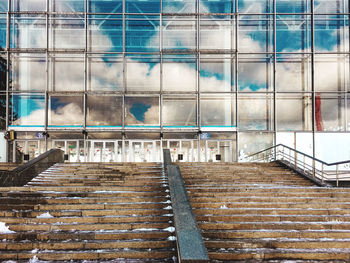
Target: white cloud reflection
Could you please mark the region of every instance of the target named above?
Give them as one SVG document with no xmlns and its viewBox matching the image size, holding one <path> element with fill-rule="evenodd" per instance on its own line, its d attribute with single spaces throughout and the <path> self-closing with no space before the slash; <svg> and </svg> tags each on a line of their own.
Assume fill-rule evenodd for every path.
<svg viewBox="0 0 350 263">
<path fill-rule="evenodd" d="M 111 91 L 120 90 L 123 86 L 123 64 L 121 60 L 111 61 L 102 57 L 96 56 L 89 60 L 88 69 L 88 88 L 93 91 Z M 54 72 L 55 78 L 50 77 L 51 85 L 55 87 L 55 91 L 83 91 L 84 77 L 84 68 L 82 57 L 76 58 L 71 56 L 63 58 L 55 58 L 56 62 L 50 64 L 50 75 Z M 145 91 L 160 91 L 160 64 L 156 63 L 151 66 L 146 62 L 128 59 L 126 62 L 127 90 L 141 93 Z M 325 62 L 321 63 L 316 62 L 315 71 L 315 86 L 317 91 L 336 91 L 341 83 L 345 89 L 348 88 L 348 63 L 341 58 L 341 63 L 334 56 L 329 63 L 329 57 L 324 56 Z M 163 64 L 163 90 L 177 92 L 192 92 L 196 90 L 197 76 L 197 69 L 189 63 L 168 62 Z M 305 64 L 306 68 L 298 62 L 292 63 L 279 63 L 277 71 L 277 90 L 281 92 L 286 91 L 302 91 L 302 85 L 306 86 L 306 91 L 310 91 L 310 64 Z M 255 63 L 253 59 L 244 64 L 243 71 L 238 68 L 240 89 L 245 92 L 253 92 L 250 85 L 266 87 L 267 78 L 271 80 L 273 71 L 272 64 L 267 67 L 266 63 Z M 83 115 L 82 106 L 67 100 L 67 104 L 56 109 L 49 109 L 49 123 L 69 125 L 75 125 L 82 122 Z M 260 113 L 266 108 L 266 100 L 247 100 L 240 105 L 239 110 L 244 111 L 249 118 L 247 126 L 252 129 L 266 129 L 262 125 L 269 116 Z M 67 48 L 81 46 L 80 29 L 67 31 L 57 28 L 54 35 L 58 47 Z M 159 105 L 154 104 L 144 114 L 144 122 L 137 119 L 134 115 L 127 111 L 127 117 L 130 123 L 141 124 L 159 124 Z M 279 116 L 284 116 L 284 121 L 292 124 L 300 119 L 304 111 L 303 107 L 310 107 L 308 105 L 301 103 L 298 110 L 291 110 L 293 103 L 288 107 L 277 108 Z M 239 43 L 249 51 L 260 52 L 264 50 L 262 43 L 253 39 L 249 34 L 242 31 L 239 35 Z M 202 41 L 209 47 L 209 42 L 224 48 L 228 46 L 227 42 L 220 42 L 227 37 L 225 32 L 212 30 L 205 32 L 205 37 Z M 201 89 L 216 91 L 212 87 L 227 86 L 227 80 L 223 80 L 214 75 L 208 76 L 200 76 Z M 334 105 L 325 104 L 321 107 L 331 107 L 322 109 L 324 126 L 334 130 L 345 128 L 333 121 L 336 114 L 326 114 L 332 112 Z M 43 110 L 35 110 L 29 116 L 21 117 L 13 124 L 43 123 Z M 163 34 L 173 34 L 167 37 L 169 47 L 179 45 L 186 46 L 186 38 L 181 31 L 170 31 Z M 93 30 L 93 39 L 98 38 L 106 48 L 112 47 L 112 40 L 101 31 Z M 23 78 L 33 79 L 40 78 L 35 70 L 21 73 Z M 219 107 L 221 102 L 217 101 L 212 103 L 201 111 L 213 111 Z M 31 41 L 43 41 L 43 34 L 31 35 Z M 103 120 L 103 114 L 96 114 L 102 119 L 96 120 L 96 125 L 101 122 L 108 123 L 109 115 Z M 191 116 L 194 107 L 190 105 L 187 111 Z M 345 112 L 345 102 L 340 107 L 340 111 Z M 256 12 L 260 12 L 261 6 L 255 5 Z M 191 48 L 193 44 L 191 38 L 187 43 Z M 339 76 L 344 79 L 345 83 L 339 80 Z M 30 66 L 36 68 L 34 61 Z M 213 73 L 215 73 L 215 66 L 212 66 Z M 176 105 L 172 110 L 176 113 Z M 132 105 L 126 105 L 128 110 Z M 33 4 L 40 1 L 31 1 Z M 150 43 L 154 43 L 151 37 Z M 220 74 L 220 68 L 216 71 Z M 347 113 L 350 117 L 350 109 Z M 93 119 L 90 125 L 94 125 Z M 260 96 L 264 98 L 264 93 Z"/>
</svg>

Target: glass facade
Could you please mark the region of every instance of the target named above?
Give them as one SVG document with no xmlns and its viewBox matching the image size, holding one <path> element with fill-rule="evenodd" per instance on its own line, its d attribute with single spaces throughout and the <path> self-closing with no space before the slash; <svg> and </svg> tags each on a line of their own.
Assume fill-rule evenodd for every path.
<svg viewBox="0 0 350 263">
<path fill-rule="evenodd" d="M 82 140 L 84 147 L 95 144 L 88 142 L 97 133 L 107 140 L 119 136 L 123 148 L 129 138 L 159 142 L 165 140 L 189 140 L 182 143 L 169 142 L 169 146 L 191 147 L 197 151 L 189 160 L 200 160 L 201 145 L 216 145 L 209 140 L 229 140 L 233 160 L 279 142 L 280 135 L 294 133 L 296 138 L 310 138 L 314 155 L 318 150 L 318 134 L 326 134 L 330 137 L 340 134 L 350 135 L 350 95 L 349 78 L 350 74 L 349 7 L 347 0 L 189 0 L 177 1 L 169 0 L 0 0 L 0 68 L 1 130 L 16 130 L 19 137 L 36 140 L 37 132 L 61 133 L 60 140 L 69 140 L 77 134 L 73 139 Z M 53 137 L 45 139 L 46 149 L 54 146 Z M 120 154 L 128 155 L 126 146 Z M 350 159 L 350 153 L 346 153 L 343 159 Z M 89 156 L 85 150 L 81 156 Z"/>
</svg>

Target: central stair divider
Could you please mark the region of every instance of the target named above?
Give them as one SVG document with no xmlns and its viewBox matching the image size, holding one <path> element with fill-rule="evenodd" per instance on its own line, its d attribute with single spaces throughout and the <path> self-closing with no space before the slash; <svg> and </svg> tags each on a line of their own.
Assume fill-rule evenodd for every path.
<svg viewBox="0 0 350 263">
<path fill-rule="evenodd" d="M 167 174 L 174 218 L 177 248 L 179 262 L 209 262 L 208 254 L 199 228 L 196 220 L 189 200 L 181 173 L 178 165 L 171 164 L 171 157 L 169 149 L 163 149 L 164 164 L 164 168 Z"/>
</svg>

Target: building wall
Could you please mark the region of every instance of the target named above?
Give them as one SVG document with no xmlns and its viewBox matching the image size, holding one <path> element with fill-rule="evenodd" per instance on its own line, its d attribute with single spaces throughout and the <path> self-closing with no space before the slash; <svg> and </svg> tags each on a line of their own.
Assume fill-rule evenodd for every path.
<svg viewBox="0 0 350 263">
<path fill-rule="evenodd" d="M 181 1 L 165 0 L 125 0 L 121 1 L 85 0 L 0 0 L 1 94 L 1 125 L 3 130 L 16 130 L 21 138 L 34 138 L 37 131 L 47 131 L 51 134 L 58 133 L 60 138 L 85 130 L 84 139 L 98 131 L 106 134 L 117 133 L 123 138 L 130 133 L 136 133 L 139 139 L 147 138 L 146 133 L 153 132 L 160 138 L 161 133 L 173 132 L 189 139 L 200 132 L 208 132 L 218 139 L 233 138 L 237 155 L 245 155 L 280 141 L 296 145 L 297 134 L 306 141 L 312 154 L 324 156 L 324 148 L 314 144 L 318 141 L 323 142 L 329 138 L 335 151 L 334 140 L 350 144 L 348 133 L 350 128 L 349 65 L 349 1 L 333 0 L 222 0 L 218 1 L 202 0 L 185 0 Z M 350 158 L 350 153 L 343 157 Z M 294 140 L 287 141 L 288 136 Z"/>
</svg>

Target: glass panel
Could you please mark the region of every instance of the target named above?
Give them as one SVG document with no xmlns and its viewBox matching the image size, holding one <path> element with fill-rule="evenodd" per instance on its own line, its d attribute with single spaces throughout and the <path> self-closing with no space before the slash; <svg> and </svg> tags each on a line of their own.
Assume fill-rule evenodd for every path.
<svg viewBox="0 0 350 263">
<path fill-rule="evenodd" d="M 315 55 L 315 91 L 331 91 L 333 92 L 350 90 L 349 85 L 349 59 L 348 55 Z"/>
<path fill-rule="evenodd" d="M 273 96 L 269 94 L 264 95 L 254 94 L 240 94 L 238 98 L 238 126 L 240 130 L 273 130 Z"/>
<path fill-rule="evenodd" d="M 277 17 L 276 34 L 276 52 L 309 52 L 311 45 L 311 20 L 310 16 L 298 15 L 280 15 Z"/>
<path fill-rule="evenodd" d="M 239 18 L 239 44 L 238 48 L 240 52 L 273 52 L 273 17 L 264 15 L 256 16 L 258 15 L 244 15 Z"/>
<path fill-rule="evenodd" d="M 9 117 L 10 125 L 21 126 L 27 126 L 31 127 L 44 126 L 45 122 L 45 95 L 20 95 L 14 94 L 10 96 L 10 102 L 11 104 Z"/>
<path fill-rule="evenodd" d="M 83 15 L 67 16 L 61 15 L 55 16 L 50 16 L 50 43 L 49 45 L 51 49 L 85 49 L 85 24 Z"/>
<path fill-rule="evenodd" d="M 164 16 L 163 19 L 163 49 L 196 49 L 196 20 L 194 20 L 194 17 L 181 17 L 183 18 Z"/>
<path fill-rule="evenodd" d="M 345 131 L 345 104 L 344 95 L 328 94 L 323 93 L 321 94 L 316 94 L 315 103 L 315 113 L 316 131 Z"/>
<path fill-rule="evenodd" d="M 0 0 L 0 12 L 7 12 L 8 10 L 8 0 Z"/>
<path fill-rule="evenodd" d="M 126 52 L 142 52 L 159 51 L 159 24 L 160 26 L 159 16 L 126 16 Z"/>
<path fill-rule="evenodd" d="M 238 11 L 241 13 L 269 13 L 273 12 L 273 5 L 272 0 L 235 0 L 238 1 Z"/>
<path fill-rule="evenodd" d="M 200 2 L 199 0 L 200 9 L 200 13 L 233 13 L 234 11 L 234 6 L 233 6 L 235 1 L 229 0 L 214 0 L 216 1 L 210 0 L 201 0 Z"/>
<path fill-rule="evenodd" d="M 123 36 L 122 17 L 118 16 L 108 15 L 109 16 L 101 15 L 95 15 L 93 16 L 89 16 L 88 21 L 88 49 L 91 51 L 121 52 L 123 49 Z"/>
<path fill-rule="evenodd" d="M 103 96 L 87 95 L 87 126 L 122 126 L 122 97 L 114 96 L 108 95 L 110 96 Z"/>
<path fill-rule="evenodd" d="M 338 15 L 327 16 L 323 15 L 315 15 L 315 47 L 315 51 L 324 52 L 349 52 L 349 20 L 348 16 Z"/>
<path fill-rule="evenodd" d="M 28 153 L 30 158 L 29 159 L 31 160 L 37 157 L 39 154 L 38 141 L 28 141 L 27 143 L 28 145 L 28 149 L 27 153 Z"/>
<path fill-rule="evenodd" d="M 314 12 L 317 13 L 344 13 L 348 12 L 348 1 L 340 0 L 315 0 L 314 3 Z"/>
<path fill-rule="evenodd" d="M 46 87 L 46 56 L 43 54 L 26 54 L 22 55 L 12 55 L 11 60 L 11 71 L 10 71 L 12 83 L 13 90 L 28 91 L 45 91 Z"/>
<path fill-rule="evenodd" d="M 108 0 L 87 0 L 88 2 L 88 11 L 92 13 L 122 13 L 123 6 L 123 1 L 121 0 L 112 0 L 114 1 Z"/>
<path fill-rule="evenodd" d="M 84 58 L 72 54 L 70 57 L 60 57 L 58 56 L 50 58 L 50 69 L 49 74 L 50 72 L 51 89 L 54 91 L 83 91 L 84 87 Z"/>
<path fill-rule="evenodd" d="M 46 11 L 46 1 L 40 0 L 24 0 L 26 1 L 20 0 L 11 0 L 11 7 L 12 11 L 20 12 L 21 11 Z M 8 0 L 0 0 L 0 12 L 1 10 L 1 6 L 2 6 L 6 5 L 7 8 L 7 3 L 4 2 Z M 6 10 L 5 10 L 3 11 L 8 11 Z"/>
<path fill-rule="evenodd" d="M 188 127 L 189 126 L 197 126 L 197 103 L 195 97 L 165 97 L 163 100 L 163 125 L 166 126 L 180 126 L 180 127 L 184 126 Z"/>
<path fill-rule="evenodd" d="M 273 84 L 273 55 L 243 55 L 239 57 L 238 72 L 238 85 L 240 91 L 255 92 L 264 92 L 272 90 Z"/>
<path fill-rule="evenodd" d="M 6 53 L 0 53 L 0 92 L 4 92 L 6 91 L 7 75 L 7 57 Z"/>
<path fill-rule="evenodd" d="M 309 0 L 277 0 L 276 3 L 276 12 L 279 13 L 303 13 L 310 12 L 311 8 L 311 1 Z"/>
<path fill-rule="evenodd" d="M 67 96 L 53 95 L 49 97 L 49 109 L 48 118 L 49 126 L 62 127 L 82 127 L 84 118 L 83 109 L 83 96 Z"/>
<path fill-rule="evenodd" d="M 159 126 L 159 97 L 125 97 L 125 125 L 130 126 Z"/>
<path fill-rule="evenodd" d="M 278 94 L 276 104 L 277 126 L 277 130 L 282 131 L 307 131 L 312 129 L 312 98 L 311 94 L 305 94 Z"/>
<path fill-rule="evenodd" d="M 196 0 L 181 0 L 177 1 L 171 0 L 163 0 L 162 3 L 163 13 L 192 13 L 196 12 Z"/>
<path fill-rule="evenodd" d="M 54 0 L 50 1 L 50 9 L 51 11 L 60 12 L 84 12 L 85 8 L 84 9 L 85 1 L 83 0 Z"/>
<path fill-rule="evenodd" d="M 202 55 L 200 63 L 200 92 L 231 92 L 231 86 L 234 90 L 234 71 L 235 59 L 226 56 Z"/>
<path fill-rule="evenodd" d="M 2 94 L 0 94 L 0 130 L 5 130 L 6 128 L 6 99 L 6 95 Z M 11 106 L 10 109 L 11 111 Z"/>
<path fill-rule="evenodd" d="M 276 90 L 282 92 L 289 91 L 294 92 L 311 91 L 311 55 L 278 55 L 276 63 L 276 77 L 275 75 L 276 82 Z"/>
<path fill-rule="evenodd" d="M 123 58 L 114 55 L 110 55 L 106 54 L 99 56 L 97 55 L 88 57 L 88 72 L 87 76 L 88 80 L 88 91 L 119 91 L 123 89 Z"/>
<path fill-rule="evenodd" d="M 115 148 L 115 143 L 113 142 L 106 142 L 105 145 L 103 157 L 105 162 L 114 162 L 116 157 Z"/>
<path fill-rule="evenodd" d="M 125 1 L 126 7 L 126 12 L 129 13 L 160 13 L 160 0 L 127 0 Z"/>
<path fill-rule="evenodd" d="M 11 48 L 46 48 L 47 43 L 46 38 L 46 18 L 43 16 L 37 16 L 31 15 L 33 16 L 23 15 L 13 15 L 11 18 L 11 42 L 10 44 Z"/>
<path fill-rule="evenodd" d="M 273 144 L 273 140 L 274 134 L 272 133 L 252 132 L 254 133 L 239 133 L 238 136 L 238 142 L 239 160 L 243 160 L 248 156 L 257 152 L 263 150 L 272 146 Z"/>
<path fill-rule="evenodd" d="M 7 24 L 6 15 L 0 14 L 0 51 L 5 48 L 6 48 L 6 40 Z"/>
<path fill-rule="evenodd" d="M 169 142 L 169 146 L 171 157 L 171 159 L 176 162 L 177 160 L 178 162 L 178 155 L 180 152 L 180 141 L 171 141 Z"/>
<path fill-rule="evenodd" d="M 209 96 L 201 96 L 201 126 L 217 126 L 221 127 L 223 126 L 227 127 L 231 127 L 235 126 L 235 122 L 233 112 L 234 102 L 233 98 L 229 95 L 219 96 L 221 95 L 213 95 Z"/>
<path fill-rule="evenodd" d="M 235 48 L 234 37 L 235 36 L 234 29 L 234 21 L 230 20 L 229 17 L 223 16 L 222 17 L 218 16 L 213 17 L 211 16 L 205 17 L 207 16 L 201 16 L 200 25 L 200 49 L 213 49 L 215 50 L 220 49 L 224 49 L 231 50 Z"/>
<path fill-rule="evenodd" d="M 197 84 L 196 60 L 194 58 L 190 58 L 178 56 L 171 58 L 164 58 L 163 61 L 162 77 L 163 85 L 163 91 L 182 92 L 192 92 L 196 90 Z"/>
<path fill-rule="evenodd" d="M 142 57 L 131 57 L 127 60 L 126 67 L 126 87 L 127 91 L 158 91 L 159 93 L 160 87 L 160 58 L 151 56 L 144 56 Z"/>
</svg>

